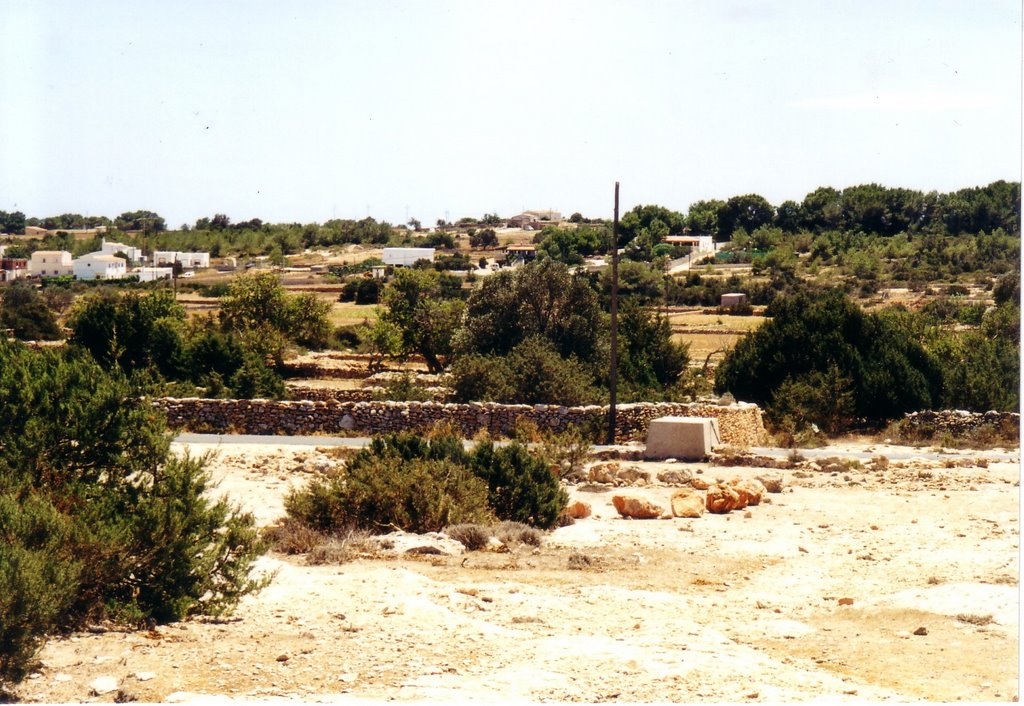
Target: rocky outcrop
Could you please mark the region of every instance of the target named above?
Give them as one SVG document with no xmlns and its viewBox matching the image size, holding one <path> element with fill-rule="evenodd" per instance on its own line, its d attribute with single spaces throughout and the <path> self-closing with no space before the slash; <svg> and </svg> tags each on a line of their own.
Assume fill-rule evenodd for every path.
<svg viewBox="0 0 1024 706">
<path fill-rule="evenodd" d="M 438 422 L 449 423 L 468 439 L 483 431 L 495 437 L 509 437 L 521 421 L 533 422 L 541 431 L 563 432 L 574 426 L 586 429 L 600 428 L 606 422 L 607 408 L 603 406 L 507 405 L 494 403 L 386 402 L 381 401 L 341 402 L 334 400 L 233 400 L 190 398 L 155 398 L 152 404 L 166 412 L 170 427 L 198 433 L 239 433 L 271 435 L 355 433 L 365 435 L 430 429 Z M 746 446 L 764 443 L 766 435 L 760 409 L 752 404 L 719 405 L 708 403 L 638 403 L 618 406 L 616 442 L 643 440 L 649 420 L 662 416 L 712 416 L 718 418 L 723 443 Z"/>
</svg>

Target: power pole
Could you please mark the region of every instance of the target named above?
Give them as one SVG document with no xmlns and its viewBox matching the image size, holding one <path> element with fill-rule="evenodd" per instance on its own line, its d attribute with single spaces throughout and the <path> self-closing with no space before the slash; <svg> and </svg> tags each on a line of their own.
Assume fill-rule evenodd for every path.
<svg viewBox="0 0 1024 706">
<path fill-rule="evenodd" d="M 619 201 L 619 182 L 615 182 L 614 197 L 614 215 L 611 239 L 612 262 L 611 295 L 610 313 L 611 317 L 610 338 L 610 400 L 608 422 L 607 444 L 611 445 L 615 444 L 617 387 L 617 326 L 618 282 L 618 241 Z"/>
</svg>

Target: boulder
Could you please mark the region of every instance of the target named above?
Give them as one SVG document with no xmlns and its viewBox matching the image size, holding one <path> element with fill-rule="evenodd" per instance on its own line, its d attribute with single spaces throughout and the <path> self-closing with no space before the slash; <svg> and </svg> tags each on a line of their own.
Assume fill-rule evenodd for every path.
<svg viewBox="0 0 1024 706">
<path fill-rule="evenodd" d="M 728 483 L 740 496 L 743 506 L 755 506 L 760 504 L 763 496 L 767 493 L 764 485 L 756 479 L 742 480 L 737 479 Z"/>
<path fill-rule="evenodd" d="M 631 466 L 621 470 L 616 474 L 617 478 L 625 484 L 636 485 L 645 485 L 649 484 L 651 476 L 649 472 L 644 471 L 635 466 Z"/>
<path fill-rule="evenodd" d="M 662 508 L 651 502 L 645 499 L 629 496 L 623 496 L 617 495 L 612 498 L 613 505 L 621 516 L 632 519 L 656 519 L 662 516 L 664 512 Z"/>
<path fill-rule="evenodd" d="M 564 510 L 565 514 L 573 519 L 582 519 L 590 516 L 592 512 L 591 504 L 581 501 L 577 501 L 569 504 Z"/>
<path fill-rule="evenodd" d="M 115 691 L 119 688 L 119 683 L 117 678 L 110 676 L 100 676 L 89 683 L 90 693 L 95 696 L 100 696 Z"/>
<path fill-rule="evenodd" d="M 616 484 L 617 476 L 620 466 L 616 463 L 605 463 L 603 464 L 597 464 L 591 467 L 588 472 L 588 480 L 595 483 Z"/>
<path fill-rule="evenodd" d="M 722 514 L 730 512 L 732 510 L 741 508 L 739 494 L 732 488 L 727 485 L 719 485 L 715 484 L 708 488 L 706 499 L 706 508 L 710 513 Z"/>
<path fill-rule="evenodd" d="M 756 480 L 763 484 L 767 492 L 772 493 L 781 493 L 783 489 L 783 480 L 781 475 L 775 474 L 763 474 L 756 477 Z"/>
<path fill-rule="evenodd" d="M 697 518 L 703 515 L 705 508 L 705 500 L 702 493 L 691 489 L 679 489 L 672 494 L 670 502 L 673 516 L 684 518 Z"/>
</svg>

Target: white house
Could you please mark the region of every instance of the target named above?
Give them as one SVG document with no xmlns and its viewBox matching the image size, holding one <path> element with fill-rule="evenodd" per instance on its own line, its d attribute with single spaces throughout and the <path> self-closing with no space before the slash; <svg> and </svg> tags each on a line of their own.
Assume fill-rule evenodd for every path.
<svg viewBox="0 0 1024 706">
<path fill-rule="evenodd" d="M 71 253 L 67 251 L 34 251 L 30 257 L 29 268 L 29 276 L 47 277 L 68 276 L 74 274 L 73 262 Z"/>
<path fill-rule="evenodd" d="M 208 252 L 155 251 L 153 257 L 153 264 L 156 266 L 172 266 L 176 262 L 180 263 L 183 268 L 187 269 L 210 268 L 210 257 Z"/>
<path fill-rule="evenodd" d="M 382 258 L 385 265 L 402 266 L 411 266 L 418 260 L 423 259 L 433 262 L 435 250 L 434 248 L 384 248 Z"/>
<path fill-rule="evenodd" d="M 142 262 L 146 259 L 141 249 L 133 246 L 129 246 L 124 244 L 111 241 L 109 242 L 104 239 L 101 242 L 101 253 L 107 255 L 115 255 L 119 253 L 125 254 L 131 262 Z"/>
<path fill-rule="evenodd" d="M 120 279 L 125 277 L 127 273 L 127 262 L 122 258 L 112 255 L 108 255 L 101 252 L 92 252 L 73 260 L 73 269 L 75 277 L 80 280 L 109 279 Z"/>
<path fill-rule="evenodd" d="M 173 267 L 139 267 L 132 270 L 130 274 L 139 276 L 139 282 L 148 282 L 163 279 L 170 279 L 173 275 Z"/>
</svg>

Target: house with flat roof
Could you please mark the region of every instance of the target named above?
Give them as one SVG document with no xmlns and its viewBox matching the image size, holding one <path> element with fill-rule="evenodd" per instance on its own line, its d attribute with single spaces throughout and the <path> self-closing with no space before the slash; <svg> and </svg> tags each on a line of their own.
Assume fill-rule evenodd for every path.
<svg viewBox="0 0 1024 706">
<path fill-rule="evenodd" d="M 74 274 L 73 261 L 71 253 L 67 251 L 54 251 L 41 250 L 31 253 L 28 270 L 29 276 L 38 277 L 48 277 L 69 276 Z"/>
<path fill-rule="evenodd" d="M 143 262 L 147 259 L 143 253 L 142 249 L 116 242 L 111 241 L 107 242 L 105 239 L 101 241 L 101 248 L 100 253 L 108 255 L 115 255 L 119 253 L 124 254 L 132 262 Z"/>
<path fill-rule="evenodd" d="M 210 257 L 208 252 L 157 251 L 153 253 L 153 266 L 173 266 L 175 262 L 180 263 L 181 267 L 185 269 L 210 268 Z"/>
<path fill-rule="evenodd" d="M 96 280 L 123 279 L 127 274 L 127 261 L 123 258 L 98 252 L 92 252 L 73 260 L 73 269 L 76 279 L 83 280 Z"/>
</svg>

